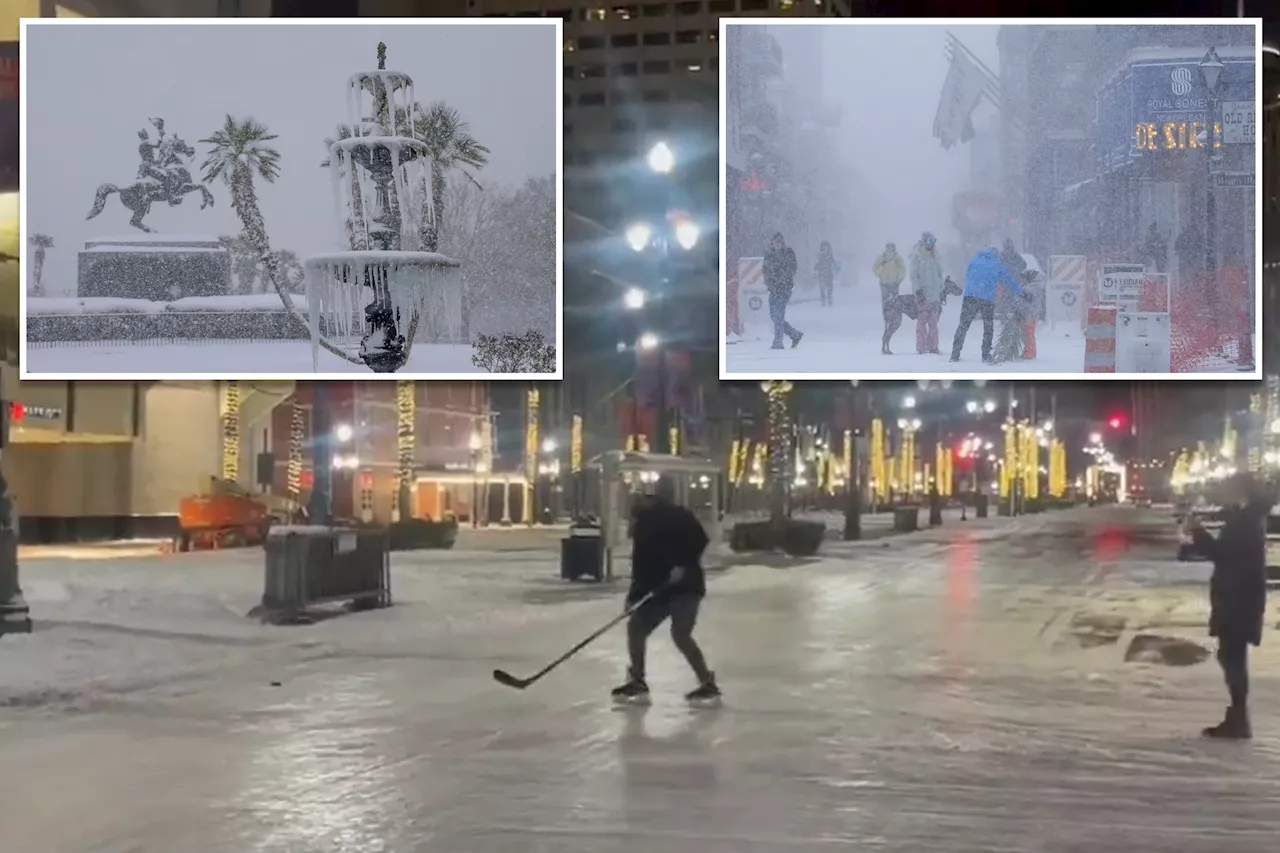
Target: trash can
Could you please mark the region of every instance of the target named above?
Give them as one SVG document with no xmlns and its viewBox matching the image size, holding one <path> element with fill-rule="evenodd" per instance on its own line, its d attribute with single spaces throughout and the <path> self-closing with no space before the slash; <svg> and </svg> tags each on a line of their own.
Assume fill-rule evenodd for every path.
<svg viewBox="0 0 1280 853">
<path fill-rule="evenodd" d="M 989 496 L 983 493 L 976 494 L 975 503 L 976 517 L 981 519 L 988 517 Z"/>
<path fill-rule="evenodd" d="M 893 508 L 893 528 L 895 532 L 905 533 L 914 532 L 919 529 L 919 506 L 901 506 Z"/>
<path fill-rule="evenodd" d="M 560 573 L 563 580 L 574 581 L 587 577 L 601 583 L 604 579 L 604 544 L 603 531 L 599 523 L 591 520 L 579 520 L 570 526 L 568 536 L 562 540 Z"/>
</svg>

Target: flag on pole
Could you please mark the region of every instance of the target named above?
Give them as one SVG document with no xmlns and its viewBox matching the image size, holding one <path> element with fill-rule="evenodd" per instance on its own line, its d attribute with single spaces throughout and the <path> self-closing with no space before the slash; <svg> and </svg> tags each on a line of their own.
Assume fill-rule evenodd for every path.
<svg viewBox="0 0 1280 853">
<path fill-rule="evenodd" d="M 949 70 L 944 85 L 935 119 L 933 133 L 945 149 L 972 138 L 974 134 L 971 116 L 983 94 L 985 82 L 982 72 L 972 61 L 964 50 L 953 50 Z"/>
</svg>

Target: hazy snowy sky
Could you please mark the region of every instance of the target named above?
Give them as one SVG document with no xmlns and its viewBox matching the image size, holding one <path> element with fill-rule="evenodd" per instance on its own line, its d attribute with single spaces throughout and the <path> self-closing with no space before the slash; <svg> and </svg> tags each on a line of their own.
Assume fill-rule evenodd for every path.
<svg viewBox="0 0 1280 853">
<path fill-rule="evenodd" d="M 99 183 L 133 184 L 139 164 L 137 130 L 151 128 L 149 117 L 164 117 L 166 128 L 197 148 L 193 178 L 209 147 L 196 142 L 218 130 L 227 114 L 258 119 L 280 137 L 273 143 L 282 155 L 282 175 L 274 184 L 257 181 L 260 203 L 273 246 L 304 255 L 339 248 L 330 180 L 319 164 L 327 154 L 321 142 L 347 119 L 347 80 L 353 72 L 376 69 L 377 42 L 387 43 L 387 67 L 413 77 L 419 103 L 443 100 L 460 111 L 475 136 L 492 150 L 489 165 L 480 173 L 481 184 L 518 184 L 531 177 L 556 173 L 556 83 L 562 71 L 555 27 L 518 25 L 424 26 L 408 22 L 393 25 L 288 26 L 274 25 L 60 25 L 28 27 L 26 43 L 27 169 L 23 189 L 28 211 L 28 230 L 49 233 L 57 243 L 47 259 L 44 280 L 51 294 L 75 292 L 76 254 L 86 239 L 132 233 L 129 213 L 114 196 L 101 215 L 86 222 Z M 240 228 L 224 184 L 212 186 L 217 206 L 201 212 L 199 193 L 187 196 L 180 207 L 156 204 L 145 221 L 156 231 L 178 235 L 239 233 Z"/>
<path fill-rule="evenodd" d="M 873 26 L 835 26 L 826 28 L 824 45 L 825 97 L 842 107 L 842 123 L 837 132 L 837 146 L 845 160 L 861 173 L 861 181 L 871 189 L 870 198 L 858 201 L 874 205 L 861 221 L 874 224 L 874 233 L 860 234 L 853 242 L 870 267 L 870 251 L 882 249 L 884 242 L 896 241 L 900 252 L 911 248 L 925 229 L 935 232 L 943 243 L 956 239 L 949 220 L 953 193 L 969 187 L 969 145 L 962 144 L 945 151 L 933 134 L 933 123 L 948 67 L 945 52 L 947 26 L 879 25 Z M 949 28 L 991 70 L 998 73 L 997 25 L 957 25 Z M 975 113 L 975 121 L 995 111 L 984 99 Z"/>
</svg>

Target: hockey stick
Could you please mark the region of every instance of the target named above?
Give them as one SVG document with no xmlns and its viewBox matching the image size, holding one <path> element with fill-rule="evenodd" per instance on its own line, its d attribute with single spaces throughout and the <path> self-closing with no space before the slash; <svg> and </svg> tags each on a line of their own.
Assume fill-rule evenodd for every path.
<svg viewBox="0 0 1280 853">
<path fill-rule="evenodd" d="M 658 594 L 664 591 L 668 585 L 664 586 L 647 594 L 625 610 L 622 614 L 614 618 L 532 676 L 525 678 L 518 678 L 501 669 L 494 669 L 493 678 L 502 685 L 521 690 L 526 689 L 617 625 L 624 621 Z"/>
</svg>

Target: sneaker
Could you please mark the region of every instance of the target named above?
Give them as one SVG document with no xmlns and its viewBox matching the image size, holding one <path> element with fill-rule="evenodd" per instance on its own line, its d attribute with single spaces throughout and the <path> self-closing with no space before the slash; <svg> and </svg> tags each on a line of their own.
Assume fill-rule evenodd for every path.
<svg viewBox="0 0 1280 853">
<path fill-rule="evenodd" d="M 775 340 L 772 345 L 770 349 L 779 350 L 784 349 L 784 346 L 781 340 Z"/>
<path fill-rule="evenodd" d="M 714 707 L 719 705 L 722 696 L 713 675 L 709 680 L 685 696 L 686 701 L 692 705 L 704 707 Z"/>
<path fill-rule="evenodd" d="M 952 363 L 957 363 L 961 360 L 959 356 L 953 356 L 948 360 Z"/>
<path fill-rule="evenodd" d="M 1237 709 L 1233 707 L 1228 707 L 1224 720 L 1216 726 L 1207 727 L 1202 731 L 1202 735 L 1209 738 L 1243 740 L 1251 739 L 1252 734 L 1247 709 Z"/>
<path fill-rule="evenodd" d="M 612 690 L 611 694 L 614 701 L 619 703 L 645 705 L 650 704 L 650 692 L 646 682 L 642 679 L 632 676 L 626 683 Z"/>
<path fill-rule="evenodd" d="M 796 348 L 799 344 L 803 336 L 803 332 L 796 332 L 792 339 L 791 347 Z"/>
</svg>

